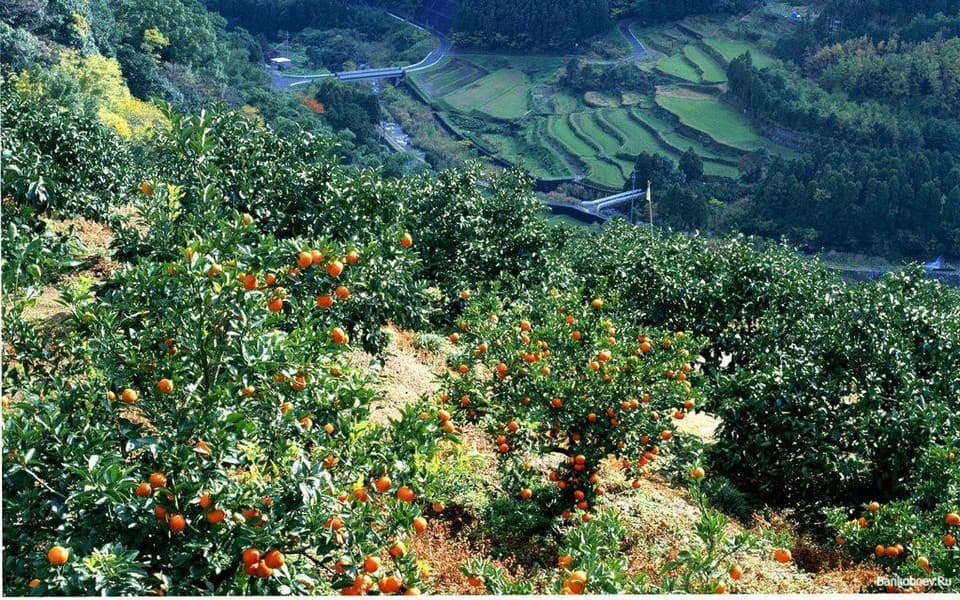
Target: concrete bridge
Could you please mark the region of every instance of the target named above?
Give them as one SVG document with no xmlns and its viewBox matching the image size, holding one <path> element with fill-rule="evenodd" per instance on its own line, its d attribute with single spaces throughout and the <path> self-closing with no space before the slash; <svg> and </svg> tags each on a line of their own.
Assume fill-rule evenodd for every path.
<svg viewBox="0 0 960 600">
<path fill-rule="evenodd" d="M 605 210 L 622 204 L 640 199 L 645 197 L 645 190 L 634 190 L 615 194 L 595 200 L 581 202 L 582 206 L 592 212 L 600 213 Z"/>
<path fill-rule="evenodd" d="M 388 67 L 386 68 L 381 68 L 339 72 L 335 74 L 336 78 L 341 81 L 356 81 L 370 79 L 389 79 L 394 78 L 399 79 L 404 77 L 405 73 L 405 69 L 400 67 Z"/>
</svg>

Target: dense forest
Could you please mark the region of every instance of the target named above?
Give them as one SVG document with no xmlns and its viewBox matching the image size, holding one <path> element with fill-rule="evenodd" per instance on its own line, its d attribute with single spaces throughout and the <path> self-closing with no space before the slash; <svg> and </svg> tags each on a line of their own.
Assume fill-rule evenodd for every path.
<svg viewBox="0 0 960 600">
<path fill-rule="evenodd" d="M 557 50 L 573 48 L 587 38 L 605 32 L 610 26 L 610 8 L 607 0 L 463 0 L 459 3 L 457 16 L 454 25 L 454 42 L 461 45 L 484 48 Z"/>
<path fill-rule="evenodd" d="M 671 2 L 665 2 L 658 0 L 612 0 L 611 7 L 615 18 L 632 17 L 644 24 L 652 24 L 678 20 L 690 15 L 710 13 L 737 13 L 746 12 L 761 3 L 757 0 L 678 0 Z"/>
</svg>

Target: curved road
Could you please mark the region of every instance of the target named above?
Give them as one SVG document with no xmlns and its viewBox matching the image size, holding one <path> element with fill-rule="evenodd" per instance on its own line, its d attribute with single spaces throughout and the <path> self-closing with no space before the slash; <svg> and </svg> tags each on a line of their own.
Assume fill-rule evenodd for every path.
<svg viewBox="0 0 960 600">
<path fill-rule="evenodd" d="M 634 62 L 641 59 L 647 52 L 642 43 L 633 33 L 629 26 L 629 22 L 618 22 L 618 29 L 631 46 L 631 55 L 614 60 L 603 60 L 587 61 L 593 64 L 605 65 L 622 64 L 620 63 Z"/>
<path fill-rule="evenodd" d="M 438 32 L 426 29 L 402 18 L 391 15 L 398 19 L 422 30 L 429 31 L 438 41 L 438 47 L 430 52 L 420 61 L 406 67 L 400 67 L 406 72 L 414 72 L 429 69 L 436 65 L 445 57 L 451 54 L 452 43 L 448 38 Z M 329 73 L 313 75 L 285 75 L 274 69 L 268 68 L 271 78 L 271 86 L 275 89 L 288 89 L 294 86 L 303 85 L 319 79 L 335 77 L 337 73 Z M 351 72 L 356 75 L 368 70 L 371 74 L 371 78 L 380 78 L 374 74 L 383 68 L 378 68 Z M 355 81 L 365 79 L 361 76 L 351 79 Z"/>
</svg>

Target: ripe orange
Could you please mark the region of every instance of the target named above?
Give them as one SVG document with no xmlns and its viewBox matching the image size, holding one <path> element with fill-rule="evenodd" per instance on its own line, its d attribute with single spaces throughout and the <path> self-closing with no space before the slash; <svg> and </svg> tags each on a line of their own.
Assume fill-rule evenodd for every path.
<svg viewBox="0 0 960 600">
<path fill-rule="evenodd" d="M 326 270 L 329 276 L 336 278 L 343 272 L 344 267 L 343 263 L 337 260 L 335 260 L 327 264 Z"/>
<path fill-rule="evenodd" d="M 572 340 L 573 338 L 575 341 L 579 341 L 582 339 L 582 335 L 580 331 L 576 330 L 571 333 Z"/>
<path fill-rule="evenodd" d="M 335 293 L 336 297 L 341 300 L 347 300 L 350 296 L 350 291 L 345 285 L 341 285 L 336 288 Z"/>
<path fill-rule="evenodd" d="M 268 310 L 273 313 L 277 313 L 283 309 L 284 301 L 282 297 L 274 296 L 268 301 L 267 306 Z"/>
<path fill-rule="evenodd" d="M 392 483 L 390 479 L 387 475 L 384 475 L 375 480 L 374 485 L 376 489 L 379 493 L 384 493 L 388 491 Z"/>
<path fill-rule="evenodd" d="M 304 429 L 308 430 L 312 429 L 313 423 L 312 419 L 309 417 L 304 417 L 300 419 L 299 420 Z"/>
<path fill-rule="evenodd" d="M 701 467 L 695 467 L 690 471 L 690 475 L 693 479 L 698 480 L 702 480 L 705 476 L 705 470 Z"/>
<path fill-rule="evenodd" d="M 404 591 L 404 595 L 415 596 L 420 595 L 422 594 L 421 590 L 417 587 L 411 587 Z"/>
<path fill-rule="evenodd" d="M 300 267 L 305 269 L 311 266 L 313 262 L 313 256 L 311 252 L 303 251 L 298 254 L 297 263 Z"/>
<path fill-rule="evenodd" d="M 950 512 L 945 517 L 945 523 L 949 526 L 957 526 L 960 522 L 960 514 L 954 512 Z"/>
<path fill-rule="evenodd" d="M 454 332 L 455 333 L 450 334 L 449 338 L 452 343 L 457 343 L 460 337 L 458 333 Z"/>
<path fill-rule="evenodd" d="M 412 236 L 408 233 L 404 233 L 402 237 L 400 242 L 402 247 L 408 248 L 412 246 L 413 242 Z"/>
<path fill-rule="evenodd" d="M 174 385 L 171 379 L 164 378 L 157 383 L 157 387 L 161 394 L 168 394 L 172 392 L 174 388 Z"/>
<path fill-rule="evenodd" d="M 135 494 L 139 497 L 144 498 L 150 496 L 152 491 L 152 488 L 150 484 L 146 482 L 142 482 L 135 488 Z"/>
<path fill-rule="evenodd" d="M 206 518 L 210 524 L 215 524 L 219 523 L 223 521 L 226 515 L 224 510 L 219 509 L 215 509 L 208 512 Z"/>
<path fill-rule="evenodd" d="M 603 307 L 603 302 L 600 298 L 595 298 L 591 303 L 591 307 L 596 310 L 598 310 Z"/>
<path fill-rule="evenodd" d="M 41 583 L 41 579 L 33 578 L 28 584 L 29 587 L 34 588 L 38 587 Z"/>
<path fill-rule="evenodd" d="M 366 572 L 370 573 L 374 573 L 379 570 L 381 565 L 381 561 L 379 557 L 368 555 L 365 559 L 363 563 L 363 567 Z"/>
<path fill-rule="evenodd" d="M 157 489 L 155 488 L 165 487 L 167 484 L 167 477 L 161 472 L 153 472 L 149 478 L 149 482 L 152 488 Z"/>
<path fill-rule="evenodd" d="M 289 402 L 283 402 L 280 407 L 281 414 L 285 414 L 294 408 L 293 404 Z"/>
<path fill-rule="evenodd" d="M 716 588 L 715 586 L 714 593 L 717 594 L 725 594 L 727 590 L 725 584 L 721 583 L 717 583 Z"/>
<path fill-rule="evenodd" d="M 353 265 L 359 262 L 360 257 L 359 253 L 355 250 L 350 250 L 347 254 L 345 258 L 345 263 Z"/>
<path fill-rule="evenodd" d="M 260 561 L 260 553 L 258 549 L 254 548 L 247 548 L 243 553 L 242 558 L 245 564 L 254 564 Z"/>
<path fill-rule="evenodd" d="M 878 557 L 882 557 L 885 556 L 886 552 L 886 548 L 882 545 L 878 544 L 875 548 L 875 553 Z"/>
<path fill-rule="evenodd" d="M 888 558 L 896 558 L 900 553 L 899 549 L 895 546 L 890 546 L 885 549 L 885 553 Z"/>
<path fill-rule="evenodd" d="M 565 580 L 563 583 L 563 587 L 567 587 L 575 594 L 581 594 L 585 590 L 587 579 L 587 573 L 581 570 L 577 570 L 572 572 Z"/>
<path fill-rule="evenodd" d="M 397 492 L 397 496 L 401 501 L 408 502 L 412 502 L 415 498 L 415 494 L 411 488 L 405 485 L 399 488 Z"/>
<path fill-rule="evenodd" d="M 142 181 L 140 188 L 141 192 L 145 195 L 152 196 L 153 194 L 153 189 L 148 181 Z"/>
<path fill-rule="evenodd" d="M 337 516 L 331 516 L 325 521 L 324 527 L 328 529 L 332 529 L 336 531 L 342 528 L 344 522 Z"/>
<path fill-rule="evenodd" d="M 477 575 L 472 575 L 467 578 L 469 586 L 478 587 L 484 587 L 484 577 Z"/>
<path fill-rule="evenodd" d="M 418 516 L 413 519 L 413 526 L 416 533 L 423 533 L 428 527 L 428 523 L 426 519 L 422 516 Z"/>
<path fill-rule="evenodd" d="M 394 576 L 387 576 L 379 579 L 378 585 L 380 592 L 386 594 L 392 594 L 397 592 L 401 589 L 402 581 Z"/>
<path fill-rule="evenodd" d="M 257 565 L 256 570 L 256 575 L 262 578 L 266 578 L 272 575 L 273 569 L 266 564 L 262 559 Z"/>
<path fill-rule="evenodd" d="M 283 554 L 275 549 L 271 549 L 264 557 L 263 562 L 269 567 L 273 569 L 281 568 L 285 562 Z"/>
<path fill-rule="evenodd" d="M 662 430 L 660 436 L 661 440 L 666 441 L 672 438 L 672 432 L 669 430 Z"/>
<path fill-rule="evenodd" d="M 338 327 L 334 327 L 331 332 L 331 336 L 334 343 L 339 344 L 344 344 L 348 343 L 349 339 L 347 335 L 342 329 Z"/>
<path fill-rule="evenodd" d="M 956 544 L 957 541 L 955 536 L 951 534 L 948 534 L 944 536 L 943 540 L 945 547 L 949 548 L 953 548 Z"/>
<path fill-rule="evenodd" d="M 242 221 L 243 225 L 247 226 L 251 225 L 254 221 L 253 216 L 248 213 L 243 213 L 242 216 Z"/>
<path fill-rule="evenodd" d="M 874 501 L 869 503 L 867 509 L 871 512 L 876 512 L 879 510 L 880 506 L 878 502 Z"/>
<path fill-rule="evenodd" d="M 858 520 L 858 524 L 860 528 L 867 528 L 868 526 L 868 522 L 866 518 L 861 516 Z"/>
<path fill-rule="evenodd" d="M 203 508 L 208 508 L 212 503 L 212 499 L 208 493 L 205 492 L 201 494 L 199 500 L 199 505 Z"/>
<path fill-rule="evenodd" d="M 568 555 L 559 555 L 557 561 L 558 567 L 564 569 L 569 569 L 572 564 L 573 560 L 572 556 Z"/>
<path fill-rule="evenodd" d="M 256 277 L 251 274 L 247 274 L 242 278 L 242 282 L 245 290 L 250 291 L 255 290 L 258 286 L 258 281 Z"/>
<path fill-rule="evenodd" d="M 928 558 L 924 556 L 922 556 L 917 559 L 917 563 L 918 567 L 925 571 L 930 572 L 931 568 L 930 562 Z"/>
<path fill-rule="evenodd" d="M 160 506 L 155 506 L 154 510 L 155 516 L 158 521 L 165 521 L 167 517 L 167 513 L 166 509 Z"/>
<path fill-rule="evenodd" d="M 184 516 L 177 514 L 175 514 L 170 517 L 168 524 L 170 530 L 174 533 L 179 533 L 183 532 L 186 527 L 186 522 Z"/>
<path fill-rule="evenodd" d="M 66 563 L 69 558 L 69 550 L 59 545 L 56 545 L 49 549 L 47 554 L 48 560 L 52 565 L 62 565 Z"/>
<path fill-rule="evenodd" d="M 127 388 L 122 391 L 121 400 L 126 403 L 132 403 L 136 402 L 138 398 L 138 394 L 134 389 Z"/>
<path fill-rule="evenodd" d="M 734 563 L 731 567 L 729 572 L 731 579 L 736 580 L 741 580 L 743 573 L 742 567 L 738 564 Z"/>
<path fill-rule="evenodd" d="M 777 548 L 774 553 L 774 558 L 777 562 L 784 563 L 789 563 L 792 559 L 792 555 L 789 549 L 781 548 Z"/>
<path fill-rule="evenodd" d="M 523 488 L 520 493 L 521 498 L 526 500 L 532 498 L 533 493 L 532 492 L 529 488 Z"/>
</svg>

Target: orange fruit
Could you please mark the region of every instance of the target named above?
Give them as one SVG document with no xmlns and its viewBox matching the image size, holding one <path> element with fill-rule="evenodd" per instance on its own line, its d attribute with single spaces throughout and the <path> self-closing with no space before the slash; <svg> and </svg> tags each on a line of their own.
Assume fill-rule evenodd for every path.
<svg viewBox="0 0 960 600">
<path fill-rule="evenodd" d="M 402 237 L 400 242 L 402 247 L 408 248 L 412 246 L 413 242 L 412 236 L 408 233 L 404 233 Z"/>
<path fill-rule="evenodd" d="M 394 576 L 387 576 L 379 579 L 378 586 L 380 591 L 385 594 L 392 594 L 396 593 L 401 589 L 402 581 Z"/>
<path fill-rule="evenodd" d="M 455 333 L 450 334 L 449 338 L 452 343 L 457 343 L 460 337 L 458 333 L 454 332 Z"/>
<path fill-rule="evenodd" d="M 311 266 L 313 262 L 313 256 L 311 252 L 303 251 L 298 254 L 297 264 L 302 268 L 307 268 Z"/>
<path fill-rule="evenodd" d="M 212 500 L 209 494 L 205 492 L 200 496 L 199 501 L 199 505 L 203 508 L 208 508 L 212 504 Z"/>
<path fill-rule="evenodd" d="M 253 216 L 248 213 L 243 213 L 242 216 L 242 223 L 246 226 L 247 226 L 251 225 L 254 221 Z"/>
<path fill-rule="evenodd" d="M 434 501 L 431 505 L 432 510 L 437 513 L 442 513 L 445 509 L 445 504 L 440 501 Z"/>
<path fill-rule="evenodd" d="M 690 475 L 693 479 L 698 480 L 702 480 L 705 476 L 705 470 L 701 467 L 695 467 L 690 471 Z"/>
<path fill-rule="evenodd" d="M 273 273 L 268 273 L 265 279 L 265 283 L 268 287 L 274 285 L 276 281 L 276 275 Z"/>
<path fill-rule="evenodd" d="M 529 488 L 523 488 L 520 493 L 521 497 L 521 498 L 526 500 L 532 498 L 533 493 L 532 492 Z"/>
<path fill-rule="evenodd" d="M 153 472 L 149 478 L 149 482 L 152 488 L 157 489 L 155 488 L 165 487 L 167 484 L 167 477 L 161 472 Z"/>
<path fill-rule="evenodd" d="M 168 524 L 170 530 L 174 533 L 181 533 L 186 527 L 186 522 L 184 516 L 177 514 L 175 514 L 170 517 Z"/>
<path fill-rule="evenodd" d="M 346 254 L 345 261 L 346 263 L 351 265 L 356 264 L 359 262 L 360 257 L 359 253 L 355 250 L 351 250 Z"/>
<path fill-rule="evenodd" d="M 337 260 L 335 260 L 327 264 L 326 270 L 329 276 L 336 278 L 343 272 L 344 267 L 343 263 Z"/>
<path fill-rule="evenodd" d="M 918 567 L 925 571 L 930 572 L 931 568 L 930 562 L 928 558 L 924 556 L 922 556 L 917 559 L 917 563 Z"/>
<path fill-rule="evenodd" d="M 882 545 L 877 545 L 875 548 L 875 554 L 879 557 L 885 556 L 886 550 L 886 548 Z"/>
<path fill-rule="evenodd" d="M 722 594 L 726 593 L 727 590 L 725 584 L 721 583 L 718 583 L 714 589 L 714 593 L 718 594 Z"/>
<path fill-rule="evenodd" d="M 365 558 L 363 563 L 363 567 L 366 572 L 370 573 L 374 573 L 380 569 L 381 563 L 381 559 L 375 556 L 369 555 Z"/>
<path fill-rule="evenodd" d="M 333 297 L 327 294 L 317 296 L 316 302 L 317 306 L 322 309 L 326 309 L 330 307 L 334 303 Z"/>
<path fill-rule="evenodd" d="M 248 274 L 243 277 L 242 281 L 244 288 L 249 291 L 255 290 L 258 286 L 258 281 L 256 277 L 252 274 Z"/>
<path fill-rule="evenodd" d="M 344 522 L 337 516 L 331 516 L 325 521 L 324 527 L 328 529 L 338 530 L 342 528 Z"/>
<path fill-rule="evenodd" d="M 484 587 L 484 577 L 477 575 L 472 575 L 467 578 L 469 586 L 478 587 Z"/>
<path fill-rule="evenodd" d="M 741 580 L 743 573 L 742 567 L 738 564 L 734 563 L 731 567 L 729 572 L 731 579 L 736 580 Z"/>
<path fill-rule="evenodd" d="M 272 569 L 277 569 L 282 567 L 285 562 L 283 554 L 276 549 L 272 549 L 267 552 L 263 559 L 263 562 Z"/>
<path fill-rule="evenodd" d="M 214 277 L 222 272 L 222 266 L 218 263 L 213 263 L 207 273 L 208 277 Z"/>
<path fill-rule="evenodd" d="M 374 486 L 379 493 L 384 493 L 390 488 L 392 483 L 390 479 L 387 475 L 383 475 L 374 482 Z"/>
<path fill-rule="evenodd" d="M 267 306 L 268 310 L 273 313 L 277 313 L 283 309 L 284 302 L 283 298 L 275 296 L 268 301 Z"/>
<path fill-rule="evenodd" d="M 28 584 L 29 587 L 34 588 L 38 587 L 41 583 L 41 579 L 33 578 Z"/>
<path fill-rule="evenodd" d="M 957 526 L 960 522 L 960 514 L 954 512 L 950 512 L 945 517 L 945 523 L 949 526 Z"/>
<path fill-rule="evenodd" d="M 603 307 L 603 302 L 601 299 L 597 298 L 593 300 L 592 299 L 591 306 L 593 309 L 598 310 Z"/>
<path fill-rule="evenodd" d="M 336 288 L 335 293 L 336 297 L 341 300 L 347 300 L 350 296 L 350 291 L 345 285 L 341 285 Z"/>
<path fill-rule="evenodd" d="M 174 385 L 171 379 L 164 378 L 157 383 L 157 387 L 161 394 L 168 394 L 172 392 L 174 388 Z"/>
<path fill-rule="evenodd" d="M 666 441 L 672 438 L 672 432 L 669 430 L 662 430 L 660 436 L 661 440 Z"/>
<path fill-rule="evenodd" d="M 226 516 L 224 511 L 220 509 L 215 509 L 208 512 L 206 518 L 210 524 L 216 524 L 222 522 Z"/>
<path fill-rule="evenodd" d="M 944 536 L 943 540 L 945 547 L 949 548 L 953 548 L 956 544 L 956 538 L 953 534 L 948 534 Z"/>
<path fill-rule="evenodd" d="M 136 402 L 138 398 L 138 394 L 134 389 L 127 388 L 122 391 L 121 400 L 126 403 L 132 403 Z"/>
<path fill-rule="evenodd" d="M 242 558 L 245 564 L 254 564 L 260 562 L 260 553 L 258 549 L 254 548 L 247 548 L 243 553 Z"/>
<path fill-rule="evenodd" d="M 143 180 L 140 187 L 141 192 L 145 195 L 152 196 L 153 194 L 153 190 L 149 182 Z"/>
<path fill-rule="evenodd" d="M 272 575 L 273 569 L 266 564 L 262 559 L 257 565 L 256 570 L 256 575 L 262 578 L 266 578 Z"/>
<path fill-rule="evenodd" d="M 397 496 L 401 501 L 408 502 L 412 502 L 415 498 L 415 494 L 411 488 L 405 485 L 399 488 L 397 492 Z"/>
<path fill-rule="evenodd" d="M 418 533 L 423 533 L 428 527 L 428 523 L 426 519 L 422 516 L 418 516 L 413 519 L 413 524 L 414 530 Z"/>
<path fill-rule="evenodd" d="M 145 482 L 140 482 L 135 490 L 135 494 L 139 497 L 144 498 L 150 496 L 153 489 L 149 483 Z"/>
<path fill-rule="evenodd" d="M 339 327 L 334 327 L 331 332 L 331 336 L 334 343 L 339 344 L 345 344 L 349 342 L 349 338 L 345 332 Z"/>
<path fill-rule="evenodd" d="M 876 512 L 879 510 L 880 506 L 878 502 L 874 501 L 869 503 L 867 509 L 871 512 Z"/>
<path fill-rule="evenodd" d="M 777 548 L 774 553 L 774 558 L 777 562 L 784 563 L 789 563 L 792 559 L 792 555 L 789 549 L 781 548 Z"/>
<path fill-rule="evenodd" d="M 49 549 L 47 555 L 48 561 L 53 565 L 62 565 L 66 563 L 69 558 L 69 550 L 59 545 L 56 545 Z"/>
<path fill-rule="evenodd" d="M 565 569 L 569 569 L 572 564 L 573 560 L 572 556 L 568 555 L 559 555 L 557 562 L 559 568 Z"/>
<path fill-rule="evenodd" d="M 154 511 L 156 519 L 160 521 L 165 521 L 167 517 L 167 513 L 166 509 L 160 506 L 155 506 Z"/>
<path fill-rule="evenodd" d="M 416 596 L 422 594 L 421 590 L 417 587 L 410 587 L 404 591 L 404 595 Z"/>
</svg>

